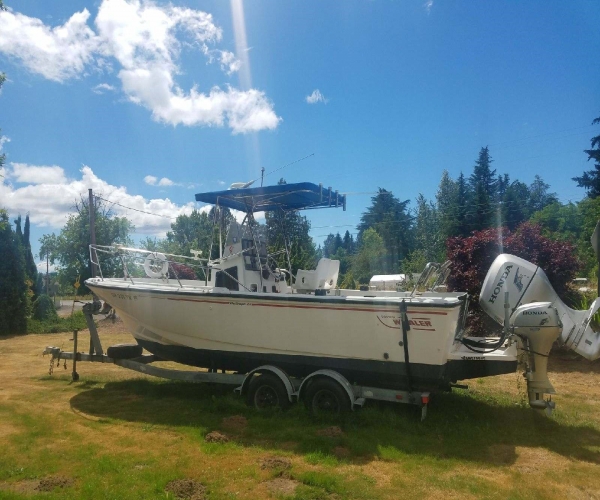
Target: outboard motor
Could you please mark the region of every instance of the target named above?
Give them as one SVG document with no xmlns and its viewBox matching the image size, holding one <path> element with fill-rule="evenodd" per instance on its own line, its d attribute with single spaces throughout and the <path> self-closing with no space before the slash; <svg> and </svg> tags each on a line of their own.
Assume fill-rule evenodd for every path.
<svg viewBox="0 0 600 500">
<path fill-rule="evenodd" d="M 482 287 L 479 302 L 485 312 L 500 324 L 504 324 L 504 314 L 505 292 L 508 292 L 508 302 L 510 313 L 509 327 L 516 336 L 525 355 L 526 373 L 530 406 L 537 408 L 552 408 L 551 404 L 543 399 L 544 394 L 551 394 L 555 392 L 547 377 L 546 371 L 548 355 L 555 340 L 590 360 L 594 360 L 600 357 L 600 333 L 593 330 L 590 324 L 593 316 L 600 307 L 600 298 L 596 299 L 588 311 L 576 311 L 566 306 L 555 292 L 543 270 L 534 264 L 513 255 L 502 254 L 495 259 L 489 270 Z"/>
</svg>

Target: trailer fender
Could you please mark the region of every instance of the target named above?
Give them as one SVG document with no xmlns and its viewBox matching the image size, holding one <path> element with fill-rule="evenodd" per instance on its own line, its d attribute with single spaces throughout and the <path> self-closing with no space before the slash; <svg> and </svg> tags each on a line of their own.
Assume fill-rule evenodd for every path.
<svg viewBox="0 0 600 500">
<path fill-rule="evenodd" d="M 364 398 L 356 398 L 352 386 L 344 376 L 333 370 L 327 369 L 323 369 L 312 373 L 303 380 L 297 393 L 297 399 L 300 400 L 303 396 L 308 385 L 307 382 L 316 377 L 327 377 L 336 381 L 346 392 L 350 398 L 352 411 L 355 405 L 360 406 L 364 403 Z"/>
<path fill-rule="evenodd" d="M 234 391 L 242 395 L 246 394 L 250 381 L 255 374 L 264 373 L 271 373 L 277 376 L 285 386 L 289 401 L 293 403 L 294 387 L 287 374 L 278 367 L 270 365 L 264 365 L 254 369 L 247 374 L 241 386 L 237 387 Z"/>
</svg>

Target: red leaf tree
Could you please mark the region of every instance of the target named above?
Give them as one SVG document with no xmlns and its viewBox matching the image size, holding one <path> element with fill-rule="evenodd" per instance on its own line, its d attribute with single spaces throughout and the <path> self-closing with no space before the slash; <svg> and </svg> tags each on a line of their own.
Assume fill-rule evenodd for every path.
<svg viewBox="0 0 600 500">
<path fill-rule="evenodd" d="M 573 246 L 568 242 L 552 240 L 542 235 L 540 226 L 525 222 L 518 227 L 514 233 L 505 228 L 494 228 L 473 232 L 471 236 L 449 238 L 447 242 L 447 258 L 452 262 L 451 273 L 448 279 L 449 290 L 466 291 L 471 297 L 468 322 L 472 335 L 482 335 L 489 334 L 490 330 L 498 329 L 498 325 L 479 308 L 479 294 L 486 275 L 494 259 L 501 253 L 510 253 L 536 264 L 544 270 L 557 293 L 567 302 L 573 303 L 575 293 L 569 286 L 580 267 L 580 263 L 575 256 Z"/>
</svg>

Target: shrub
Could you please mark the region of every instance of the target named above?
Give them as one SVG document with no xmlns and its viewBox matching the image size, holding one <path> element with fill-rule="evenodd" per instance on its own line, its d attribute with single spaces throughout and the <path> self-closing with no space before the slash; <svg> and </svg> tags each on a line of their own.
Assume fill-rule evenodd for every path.
<svg viewBox="0 0 600 500">
<path fill-rule="evenodd" d="M 569 303 L 573 303 L 577 295 L 569 286 L 581 265 L 574 254 L 574 248 L 569 242 L 555 241 L 543 236 L 539 226 L 526 222 L 518 227 L 513 234 L 507 228 L 496 229 L 496 228 L 473 232 L 471 236 L 450 238 L 447 243 L 448 259 L 452 262 L 451 273 L 448 279 L 449 290 L 466 291 L 471 295 L 468 323 L 471 333 L 478 335 L 497 328 L 497 324 L 483 312 L 479 306 L 479 293 L 488 270 L 495 258 L 501 253 L 510 253 L 538 265 L 545 271 L 551 284 L 562 299 Z M 501 245 L 500 234 L 503 240 Z"/>
<path fill-rule="evenodd" d="M 38 333 L 40 334 L 47 333 L 70 332 L 76 329 L 81 330 L 88 328 L 84 315 L 81 311 L 77 311 L 72 316 L 64 318 L 57 317 L 43 321 L 29 318 L 27 322 L 27 333 Z"/>
<path fill-rule="evenodd" d="M 47 294 L 42 294 L 34 301 L 33 306 L 33 319 L 41 321 L 50 320 L 57 318 L 57 314 L 52 300 Z"/>
<path fill-rule="evenodd" d="M 178 278 L 181 280 L 198 280 L 195 270 L 190 267 L 184 264 L 174 262 L 170 262 L 170 270 L 169 275 L 173 278 Z"/>
</svg>

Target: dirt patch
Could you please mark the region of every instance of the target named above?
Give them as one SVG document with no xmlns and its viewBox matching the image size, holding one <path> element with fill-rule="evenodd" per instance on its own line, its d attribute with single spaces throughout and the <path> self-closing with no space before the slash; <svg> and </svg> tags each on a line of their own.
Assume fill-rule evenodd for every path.
<svg viewBox="0 0 600 500">
<path fill-rule="evenodd" d="M 292 467 L 291 461 L 288 458 L 275 456 L 267 457 L 261 460 L 261 469 L 265 470 L 268 469 L 275 469 L 286 470 Z"/>
<path fill-rule="evenodd" d="M 168 483 L 165 488 L 165 491 L 173 494 L 177 499 L 192 500 L 204 500 L 206 497 L 206 487 L 200 482 L 190 479 L 180 479 L 178 480 L 174 480 Z"/>
<path fill-rule="evenodd" d="M 344 435 L 343 431 L 342 430 L 339 426 L 334 426 L 319 430 L 315 433 L 319 436 L 330 437 L 339 437 Z"/>
<path fill-rule="evenodd" d="M 229 437 L 217 431 L 212 431 L 205 436 L 205 441 L 209 443 L 226 443 L 229 441 Z"/>
<path fill-rule="evenodd" d="M 234 432 L 242 432 L 246 429 L 248 422 L 245 416 L 239 415 L 233 415 L 235 416 L 226 417 L 222 419 L 222 426 L 227 429 Z"/>
<path fill-rule="evenodd" d="M 57 475 L 55 476 L 51 476 L 41 479 L 35 489 L 36 491 L 43 492 L 49 492 L 57 488 L 63 488 L 71 486 L 73 484 L 73 480 L 67 477 Z"/>
<path fill-rule="evenodd" d="M 266 483 L 268 490 L 273 494 L 277 495 L 290 496 L 294 495 L 296 489 L 299 483 L 295 480 L 284 478 L 277 478 Z"/>
</svg>

